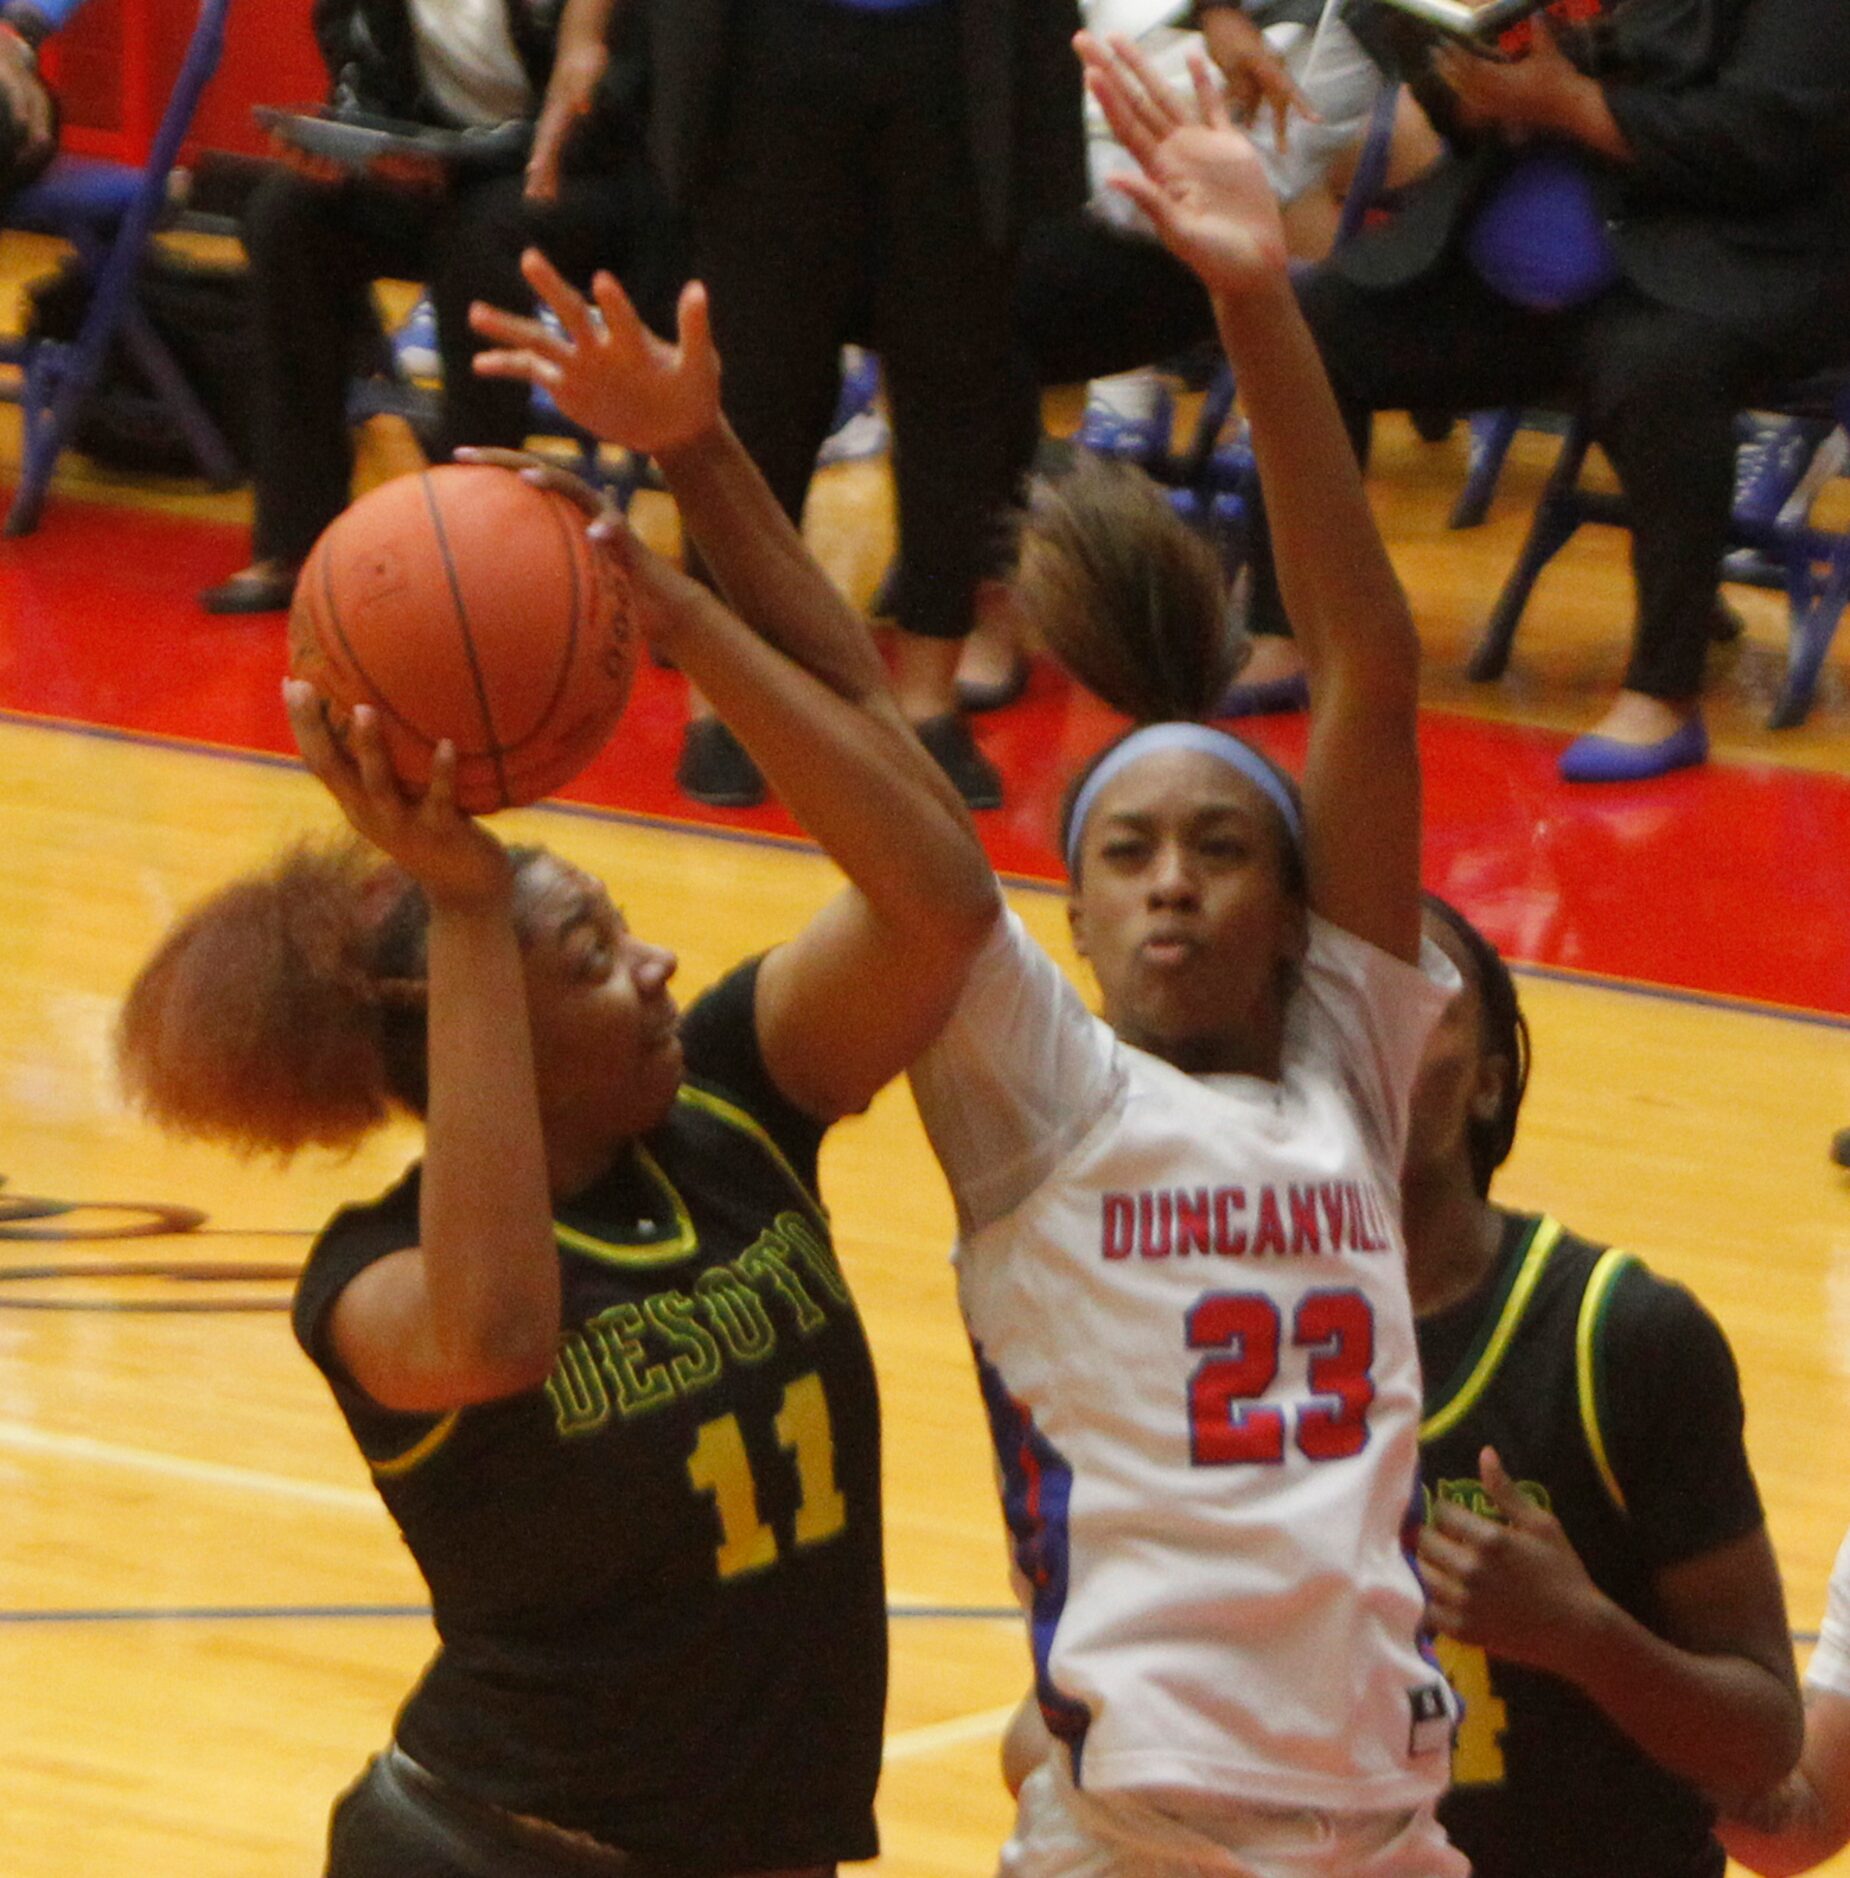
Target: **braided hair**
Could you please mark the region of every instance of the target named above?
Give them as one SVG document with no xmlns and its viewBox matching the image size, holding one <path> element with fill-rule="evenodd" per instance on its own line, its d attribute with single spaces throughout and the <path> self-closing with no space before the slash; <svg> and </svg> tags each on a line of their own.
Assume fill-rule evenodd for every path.
<svg viewBox="0 0 1850 1878">
<path fill-rule="evenodd" d="M 1468 965 L 1470 984 L 1479 1006 L 1480 1061 L 1501 1057 L 1509 1066 L 1498 1107 L 1492 1116 L 1467 1118 L 1467 1147 L 1474 1186 L 1480 1198 L 1487 1198 L 1492 1178 L 1511 1153 L 1530 1072 L 1532 1056 L 1530 1031 L 1510 969 L 1490 941 L 1460 910 L 1430 891 L 1422 896 L 1424 908 L 1456 939 Z"/>
</svg>

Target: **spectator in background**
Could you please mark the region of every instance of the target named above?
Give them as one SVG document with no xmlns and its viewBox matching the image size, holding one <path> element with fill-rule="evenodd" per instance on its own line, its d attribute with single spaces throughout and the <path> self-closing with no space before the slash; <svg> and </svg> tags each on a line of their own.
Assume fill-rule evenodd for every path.
<svg viewBox="0 0 1850 1878">
<path fill-rule="evenodd" d="M 1848 1534 L 1839 1550 L 1830 1580 L 1827 1610 L 1820 1637 L 1805 1673 L 1806 1711 L 1805 1742 L 1798 1765 L 1771 1791 L 1735 1808 L 1719 1827 L 1720 1837 L 1734 1860 L 1766 1878 L 1785 1878 L 1811 1869 L 1850 1844 L 1850 1538 Z"/>
<path fill-rule="evenodd" d="M 1425 932 L 1457 966 L 1462 983 L 1431 1035 L 1414 1095 L 1403 1191 L 1408 1263 L 1425 1385 L 1420 1458 L 1429 1518 L 1419 1550 L 1442 1661 L 1465 1706 L 1440 1819 L 1481 1878 L 1721 1878 L 1713 1795 L 1742 1799 L 1772 1784 L 1798 1753 L 1801 1719 L 1781 1585 L 1743 1441 L 1743 1409 L 1734 1363 L 1722 1330 L 1690 1294 L 1624 1254 L 1569 1234 L 1551 1217 L 1493 1206 L 1489 1183 L 1511 1148 L 1528 1073 L 1528 1035 L 1510 973 L 1489 943 L 1455 910 L 1429 897 Z"/>
<path fill-rule="evenodd" d="M 1347 245 L 1304 287 L 1303 302 L 1360 449 L 1375 409 L 1469 409 L 1551 401 L 1579 408 L 1614 467 L 1630 508 L 1638 614 L 1633 654 L 1618 699 L 1561 760 L 1565 778 L 1587 782 L 1640 779 L 1704 760 L 1708 744 L 1698 705 L 1732 493 L 1735 412 L 1763 388 L 1850 351 L 1850 46 L 1840 0 L 1621 0 L 1609 15 L 1583 26 L 1538 26 L 1526 57 L 1498 63 L 1451 46 L 1433 53 L 1416 88 L 1452 153 L 1406 192 L 1392 221 Z M 1284 630 L 1260 542 L 1253 625 L 1264 633 Z"/>
<path fill-rule="evenodd" d="M 575 278 L 606 265 L 622 277 L 646 319 L 666 323 L 678 281 L 669 231 L 643 153 L 634 61 L 620 56 L 601 72 L 542 184 L 523 179 L 518 158 L 499 168 L 443 166 L 413 156 L 382 159 L 361 174 L 281 151 L 285 163 L 259 185 L 246 211 L 259 363 L 253 422 L 254 563 L 201 596 L 211 613 L 253 613 L 285 610 L 309 547 L 348 501 L 354 456 L 345 406 L 358 338 L 371 330 L 370 283 L 380 277 L 427 279 L 435 308 L 444 391 L 435 453 L 446 458 L 460 444 L 517 446 L 527 434 L 529 397 L 525 387 L 478 378 L 466 314 L 471 301 L 522 304 L 521 251 L 538 242 Z M 537 116 L 554 75 L 558 8 L 544 0 L 315 0 L 314 24 L 337 105 L 432 128 L 489 126 Z"/>
<path fill-rule="evenodd" d="M 58 121 L 56 100 L 38 71 L 38 50 L 45 40 L 64 25 L 82 6 L 85 0 L 7 0 L 0 8 L 0 200 L 41 172 L 56 152 Z"/>
<path fill-rule="evenodd" d="M 956 707 L 954 677 L 978 582 L 1002 556 L 1002 525 L 1036 446 L 1038 400 L 1015 324 L 1016 246 L 1034 218 L 1078 204 L 1084 191 L 1079 65 L 1069 43 L 1080 22 L 1072 0 L 569 0 L 561 36 L 571 53 L 640 15 L 648 47 L 650 143 L 662 183 L 687 220 L 693 270 L 710 290 L 728 416 L 788 514 L 798 518 L 835 405 L 843 341 L 863 341 L 880 355 L 892 416 L 902 569 L 896 596 L 896 691 L 903 711 L 970 806 L 999 805 L 1002 785 Z M 695 718 L 678 775 L 686 791 L 709 802 L 755 800 L 760 784 L 716 719 Z"/>
</svg>

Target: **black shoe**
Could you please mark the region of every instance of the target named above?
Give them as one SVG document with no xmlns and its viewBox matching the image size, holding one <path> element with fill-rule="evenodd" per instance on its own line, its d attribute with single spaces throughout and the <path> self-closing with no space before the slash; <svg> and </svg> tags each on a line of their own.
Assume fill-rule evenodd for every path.
<svg viewBox="0 0 1850 1878">
<path fill-rule="evenodd" d="M 1837 1165 L 1850 1169 L 1850 1127 L 1838 1132 L 1833 1141 L 1831 1154 Z"/>
<path fill-rule="evenodd" d="M 1738 641 L 1745 635 L 1746 623 L 1743 616 L 1726 600 L 1718 595 L 1709 620 L 1708 635 L 1711 644 L 1726 645 Z"/>
<path fill-rule="evenodd" d="M 754 762 L 730 730 L 717 717 L 691 720 L 686 729 L 682 752 L 676 768 L 676 783 L 687 796 L 706 805 L 718 807 L 751 807 L 762 802 L 766 793 L 764 779 Z"/>
<path fill-rule="evenodd" d="M 292 603 L 297 577 L 295 572 L 250 567 L 199 593 L 199 603 L 205 612 L 216 615 L 253 615 L 288 611 Z"/>
<path fill-rule="evenodd" d="M 1003 793 L 1000 773 L 979 751 L 965 717 L 953 712 L 935 717 L 913 726 L 922 744 L 949 777 L 966 806 L 975 811 L 1002 807 Z"/>
<path fill-rule="evenodd" d="M 1451 410 L 1422 407 L 1411 410 L 1408 415 L 1416 433 L 1425 443 L 1434 444 L 1446 441 L 1451 436 L 1456 420 Z"/>
</svg>

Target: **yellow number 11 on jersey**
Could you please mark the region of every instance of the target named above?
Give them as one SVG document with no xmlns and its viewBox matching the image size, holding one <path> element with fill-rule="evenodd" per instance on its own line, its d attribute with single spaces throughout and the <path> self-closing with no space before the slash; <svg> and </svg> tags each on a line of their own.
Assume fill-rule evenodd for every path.
<svg viewBox="0 0 1850 1878">
<path fill-rule="evenodd" d="M 768 1567 L 779 1557 L 775 1533 L 760 1517 L 757 1492 L 737 1415 L 729 1414 L 703 1425 L 687 1467 L 695 1491 L 712 1495 L 723 1535 L 715 1557 L 719 1577 L 725 1580 Z M 788 1384 L 774 1425 L 781 1446 L 793 1455 L 800 1489 L 793 1534 L 799 1547 L 821 1543 L 840 1533 L 846 1526 L 846 1504 L 836 1482 L 834 1444 L 827 1402 L 819 1376 L 812 1372 Z"/>
</svg>

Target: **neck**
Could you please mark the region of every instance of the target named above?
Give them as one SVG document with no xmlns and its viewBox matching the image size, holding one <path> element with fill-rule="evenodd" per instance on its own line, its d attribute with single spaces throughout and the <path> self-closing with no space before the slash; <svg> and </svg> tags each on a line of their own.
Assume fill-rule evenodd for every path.
<svg viewBox="0 0 1850 1878">
<path fill-rule="evenodd" d="M 1486 1279 L 1495 1263 L 1503 1225 L 1497 1210 L 1477 1194 L 1466 1166 L 1455 1162 L 1439 1168 L 1408 1171 L 1403 1182 L 1403 1224 L 1407 1246 L 1409 1287 L 1415 1316 L 1429 1316 L 1466 1297 Z"/>
<path fill-rule="evenodd" d="M 1180 1037 L 1154 1034 L 1132 1019 L 1112 1021 L 1112 1028 L 1122 1040 L 1189 1074 L 1240 1074 L 1274 1082 L 1282 1075 L 1284 1021 L 1282 1013 L 1264 1019 L 1254 1030 L 1237 1033 L 1201 1033 Z"/>
<path fill-rule="evenodd" d="M 549 1127 L 545 1132 L 546 1157 L 550 1190 L 555 1200 L 567 1199 L 583 1192 L 610 1171 L 630 1145 L 628 1136 L 613 1140 L 606 1134 L 581 1134 Z"/>
</svg>

